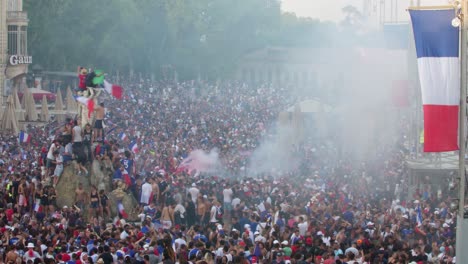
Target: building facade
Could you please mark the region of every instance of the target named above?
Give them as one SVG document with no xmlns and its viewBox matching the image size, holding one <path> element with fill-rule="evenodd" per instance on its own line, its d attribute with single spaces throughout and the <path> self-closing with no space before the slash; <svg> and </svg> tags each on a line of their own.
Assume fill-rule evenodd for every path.
<svg viewBox="0 0 468 264">
<path fill-rule="evenodd" d="M 2 107 L 6 98 L 10 93 L 12 88 L 19 85 L 25 81 L 25 77 L 28 72 L 28 67 L 32 62 L 32 57 L 28 53 L 27 35 L 29 19 L 26 12 L 23 11 L 23 0 L 0 0 L 0 100 Z"/>
</svg>

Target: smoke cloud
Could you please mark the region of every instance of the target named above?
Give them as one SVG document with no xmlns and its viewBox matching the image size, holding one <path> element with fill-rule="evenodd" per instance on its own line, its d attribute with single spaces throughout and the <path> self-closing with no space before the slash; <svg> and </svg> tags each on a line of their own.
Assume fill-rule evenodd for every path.
<svg viewBox="0 0 468 264">
<path fill-rule="evenodd" d="M 260 146 L 253 152 L 249 161 L 248 175 L 257 175 L 265 173 L 273 176 L 275 171 L 290 172 L 296 169 L 300 164 L 302 157 L 294 154 L 294 149 L 301 146 L 308 146 L 307 152 L 316 152 L 324 146 L 336 152 L 331 160 L 352 159 L 358 162 L 369 162 L 378 158 L 385 158 L 381 148 L 394 145 L 401 133 L 401 120 L 408 119 L 411 114 L 412 108 L 405 106 L 398 106 L 395 100 L 395 93 L 403 91 L 408 93 L 408 61 L 406 49 L 369 48 L 366 44 L 346 48 L 340 47 L 324 48 L 308 51 L 315 53 L 310 62 L 311 71 L 315 72 L 316 82 L 308 86 L 291 91 L 298 102 L 304 101 L 311 98 L 323 105 L 331 107 L 331 112 L 302 112 L 304 141 L 296 142 L 298 134 L 291 118 L 289 122 L 279 122 L 273 126 L 273 132 L 261 142 Z M 299 50 L 295 52 L 304 52 L 304 57 L 308 57 L 307 50 Z M 295 60 L 291 58 L 291 65 Z"/>
</svg>

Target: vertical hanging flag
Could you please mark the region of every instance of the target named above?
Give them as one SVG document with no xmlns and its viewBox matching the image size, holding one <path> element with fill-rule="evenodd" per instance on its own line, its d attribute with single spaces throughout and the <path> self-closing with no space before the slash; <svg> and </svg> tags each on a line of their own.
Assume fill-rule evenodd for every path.
<svg viewBox="0 0 468 264">
<path fill-rule="evenodd" d="M 137 142 L 135 141 L 131 143 L 129 147 L 130 150 L 134 153 L 138 153 L 139 149 L 138 148 Z"/>
<path fill-rule="evenodd" d="M 30 139 L 31 141 L 31 136 L 27 133 L 23 132 L 25 131 L 20 131 L 19 136 L 19 143 L 29 143 Z"/>
<path fill-rule="evenodd" d="M 458 149 L 458 123 L 460 92 L 460 72 L 459 49 L 459 29 L 452 26 L 451 21 L 455 17 L 455 13 L 453 9 L 446 9 L 444 10 L 410 10 L 410 14 L 412 22 L 417 56 L 417 60 L 422 94 L 422 100 L 424 115 L 424 152 L 435 152 L 452 151 Z"/>
</svg>

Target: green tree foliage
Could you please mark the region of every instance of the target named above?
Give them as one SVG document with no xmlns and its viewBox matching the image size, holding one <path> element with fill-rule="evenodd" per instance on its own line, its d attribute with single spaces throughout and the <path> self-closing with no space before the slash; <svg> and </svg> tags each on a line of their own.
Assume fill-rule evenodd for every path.
<svg viewBox="0 0 468 264">
<path fill-rule="evenodd" d="M 336 25 L 332 23 L 322 23 L 317 20 L 297 18 L 293 13 L 281 14 L 279 0 L 273 0 L 123 0 L 82 0 L 78 1 L 58 0 L 25 0 L 24 5 L 30 19 L 29 36 L 29 49 L 36 62 L 50 70 L 73 70 L 79 65 L 104 68 L 108 71 L 133 71 L 159 75 L 162 67 L 167 66 L 177 69 L 181 78 L 193 78 L 199 75 L 210 78 L 218 78 L 230 74 L 242 56 L 253 50 L 269 46 L 328 46 L 332 44 L 332 34 L 337 31 Z"/>
</svg>

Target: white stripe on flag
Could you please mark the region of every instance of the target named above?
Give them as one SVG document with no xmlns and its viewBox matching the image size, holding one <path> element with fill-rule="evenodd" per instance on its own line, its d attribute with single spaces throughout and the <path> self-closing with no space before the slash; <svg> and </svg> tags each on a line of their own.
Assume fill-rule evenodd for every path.
<svg viewBox="0 0 468 264">
<path fill-rule="evenodd" d="M 422 101 L 423 105 L 459 105 L 460 91 L 459 93 L 460 81 L 460 68 L 459 59 L 455 57 L 423 57 L 418 59 L 418 67 L 422 91 Z"/>
</svg>

